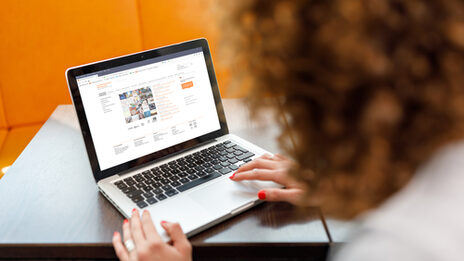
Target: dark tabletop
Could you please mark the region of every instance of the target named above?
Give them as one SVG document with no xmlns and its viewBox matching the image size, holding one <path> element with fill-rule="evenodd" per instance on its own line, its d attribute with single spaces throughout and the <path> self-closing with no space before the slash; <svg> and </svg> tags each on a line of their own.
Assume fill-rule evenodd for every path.
<svg viewBox="0 0 464 261">
<path fill-rule="evenodd" d="M 123 217 L 99 192 L 93 178 L 74 110 L 71 105 L 60 105 L 0 181 L 0 258 L 102 258 L 115 258 L 110 242 L 113 232 L 120 229 Z M 194 248 L 194 256 L 197 260 L 246 258 L 258 260 L 285 257 L 302 257 L 306 260 L 320 260 L 324 258 L 331 241 L 319 208 L 310 208 L 300 209 L 284 203 L 265 203 L 190 238 Z M 225 100 L 224 104 L 230 131 L 276 153 L 278 149 L 275 140 L 278 130 L 271 118 L 260 121 L 249 121 L 246 108 L 239 100 Z"/>
</svg>

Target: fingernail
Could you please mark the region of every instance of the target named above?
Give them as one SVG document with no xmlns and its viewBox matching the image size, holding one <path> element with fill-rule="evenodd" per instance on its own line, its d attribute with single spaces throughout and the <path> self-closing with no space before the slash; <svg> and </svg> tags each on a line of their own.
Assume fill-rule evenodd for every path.
<svg viewBox="0 0 464 261">
<path fill-rule="evenodd" d="M 167 223 L 167 221 L 163 221 L 165 220 L 161 221 L 161 224 L 163 224 Z"/>
<path fill-rule="evenodd" d="M 148 210 L 145 209 L 143 212 L 143 213 L 148 214 Z"/>
<path fill-rule="evenodd" d="M 133 208 L 132 212 L 135 212 L 136 210 L 136 208 Z"/>
<path fill-rule="evenodd" d="M 258 197 L 260 200 L 264 200 L 266 198 L 266 194 L 265 191 L 259 191 L 258 196 Z"/>
<path fill-rule="evenodd" d="M 233 179 L 236 173 L 234 173 L 228 178 Z"/>
<path fill-rule="evenodd" d="M 128 223 L 128 219 L 125 219 L 123 223 L 126 224 Z"/>
<path fill-rule="evenodd" d="M 117 234 L 116 230 L 113 235 L 114 238 Z"/>
</svg>

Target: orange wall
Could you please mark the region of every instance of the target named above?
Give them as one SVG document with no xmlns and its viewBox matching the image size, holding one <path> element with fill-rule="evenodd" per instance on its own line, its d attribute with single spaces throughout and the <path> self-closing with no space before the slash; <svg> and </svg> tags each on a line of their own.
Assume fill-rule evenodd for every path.
<svg viewBox="0 0 464 261">
<path fill-rule="evenodd" d="M 0 116 L 0 125 L 18 126 L 26 124 L 44 122 L 58 104 L 71 103 L 64 76 L 65 68 L 102 59 L 201 37 L 207 37 L 212 45 L 213 59 L 215 58 L 215 45 L 218 37 L 210 28 L 212 17 L 210 5 L 214 0 L 194 0 L 190 1 L 178 0 L 163 1 L 159 0 L 98 0 L 92 1 L 70 0 L 63 1 L 49 0 L 26 0 L 16 1 L 12 0 L 3 3 L 0 12 L 0 92 L 3 97 L 3 106 L 6 122 Z M 216 66 L 222 94 L 227 96 L 225 91 L 226 71 Z"/>
<path fill-rule="evenodd" d="M 44 122 L 58 104 L 70 103 L 64 72 L 67 67 L 140 50 L 141 44 L 136 2 L 129 0 L 122 1 L 106 0 L 91 1 L 69 0 L 64 1 L 48 0 L 26 0 L 16 1 L 12 0 L 2 4 L 0 12 L 0 85 L 2 89 L 4 109 L 8 126 L 16 126 L 31 123 Z"/>
<path fill-rule="evenodd" d="M 218 36 L 212 27 L 216 23 L 211 4 L 219 0 L 87 0 L 66 0 L 62 1 L 52 0 L 7 0 L 2 2 L 0 13 L 0 130 L 3 134 L 0 140 L 0 167 L 10 165 L 58 105 L 71 103 L 65 78 L 65 70 L 69 67 L 126 54 L 202 37 L 206 37 L 210 43 L 222 97 L 230 97 L 227 92 L 227 70 L 221 67 L 215 52 Z"/>
</svg>

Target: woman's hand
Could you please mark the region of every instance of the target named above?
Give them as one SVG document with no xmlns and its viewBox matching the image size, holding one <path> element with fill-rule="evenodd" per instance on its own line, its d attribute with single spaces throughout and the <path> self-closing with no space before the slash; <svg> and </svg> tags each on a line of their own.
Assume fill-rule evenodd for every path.
<svg viewBox="0 0 464 261">
<path fill-rule="evenodd" d="M 112 240 L 115 251 L 118 257 L 122 261 L 147 261 L 145 260 L 162 261 L 166 260 L 173 261 L 188 261 L 192 260 L 191 255 L 192 249 L 190 244 L 178 223 L 162 222 L 161 225 L 172 239 L 172 245 L 165 243 L 157 232 L 153 223 L 149 212 L 145 210 L 140 218 L 138 211 L 134 209 L 130 221 L 125 219 L 122 227 L 124 240 L 124 245 L 119 233 L 115 232 Z"/>
<path fill-rule="evenodd" d="M 274 188 L 264 189 L 258 192 L 259 199 L 269 201 L 285 201 L 297 205 L 304 205 L 302 200 L 304 195 L 304 187 L 288 175 L 288 172 L 291 167 L 295 163 L 289 159 L 281 155 L 277 154 L 273 156 L 266 154 L 240 167 L 230 178 L 232 181 L 253 180 L 273 181 L 286 187 L 282 189 Z"/>
</svg>

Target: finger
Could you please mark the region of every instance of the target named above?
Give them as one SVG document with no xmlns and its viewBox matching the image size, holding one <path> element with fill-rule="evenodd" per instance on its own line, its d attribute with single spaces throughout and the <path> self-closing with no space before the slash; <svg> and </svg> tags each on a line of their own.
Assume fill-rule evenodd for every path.
<svg viewBox="0 0 464 261">
<path fill-rule="evenodd" d="M 142 225 L 144 233 L 145 234 L 147 239 L 153 242 L 162 241 L 162 240 L 156 229 L 154 225 L 150 214 L 149 211 L 145 210 L 144 209 L 142 216 Z"/>
<path fill-rule="evenodd" d="M 191 245 L 188 240 L 186 236 L 182 230 L 180 225 L 181 224 L 177 223 L 166 222 L 165 221 L 160 223 L 170 237 L 173 243 L 173 246 L 177 249 L 182 253 L 186 254 L 190 254 L 191 250 Z"/>
<path fill-rule="evenodd" d="M 258 158 L 246 164 L 245 164 L 238 169 L 235 173 L 238 173 L 254 169 L 256 168 L 261 169 L 274 169 L 279 167 L 278 163 L 274 161 L 267 159 L 262 158 Z"/>
<path fill-rule="evenodd" d="M 130 226 L 131 234 L 132 236 L 136 246 L 141 246 L 144 244 L 145 240 L 145 236 L 143 232 L 142 226 L 140 218 L 139 213 L 135 208 L 132 213 L 132 216 L 130 222 Z"/>
<path fill-rule="evenodd" d="M 282 184 L 280 179 L 278 176 L 278 171 L 274 170 L 262 169 L 251 169 L 253 170 L 246 171 L 239 173 L 234 173 L 230 178 L 235 181 L 250 180 L 272 181 Z"/>
<path fill-rule="evenodd" d="M 275 153 L 277 154 L 274 154 L 273 158 L 276 160 L 287 160 L 289 159 L 281 154 Z"/>
<path fill-rule="evenodd" d="M 273 155 L 266 153 L 262 155 L 258 158 L 260 158 L 272 160 L 273 159 Z"/>
<path fill-rule="evenodd" d="M 125 219 L 122 226 L 124 242 L 125 242 L 128 240 L 132 240 L 132 236 L 129 221 L 126 219 Z M 136 251 L 134 250 L 128 253 L 130 258 L 128 259 L 135 260 L 136 256 Z M 127 250 L 124 245 L 124 249 L 125 248 L 127 252 Z"/>
<path fill-rule="evenodd" d="M 304 195 L 304 191 L 301 189 L 291 188 L 293 189 L 283 189 L 272 188 L 268 189 L 264 189 L 258 192 L 258 196 L 261 200 L 272 201 L 285 201 L 295 205 L 300 205 L 303 203 L 302 200 Z"/>
<path fill-rule="evenodd" d="M 129 259 L 129 254 L 127 250 L 123 244 L 121 240 L 121 237 L 119 233 L 115 231 L 112 240 L 112 241 L 117 257 L 122 261 L 128 261 Z"/>
</svg>

